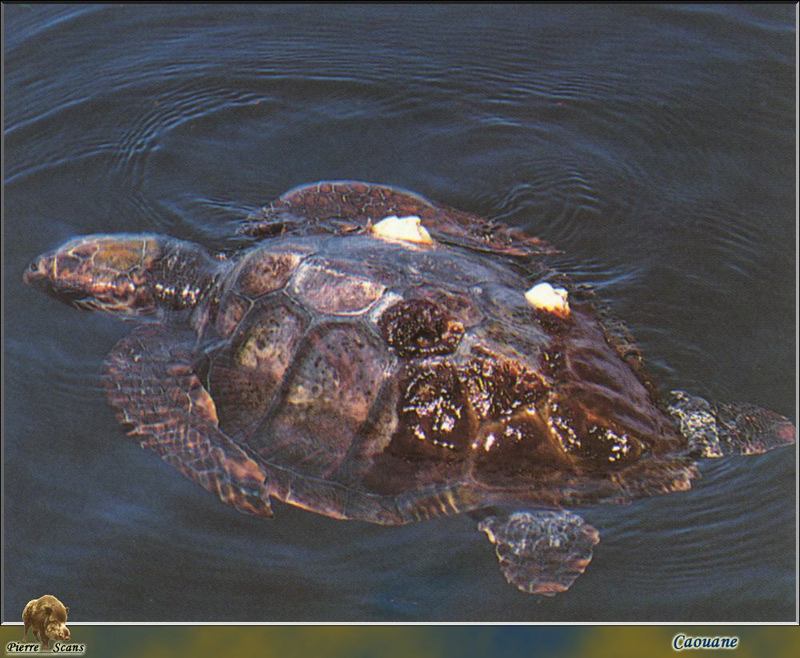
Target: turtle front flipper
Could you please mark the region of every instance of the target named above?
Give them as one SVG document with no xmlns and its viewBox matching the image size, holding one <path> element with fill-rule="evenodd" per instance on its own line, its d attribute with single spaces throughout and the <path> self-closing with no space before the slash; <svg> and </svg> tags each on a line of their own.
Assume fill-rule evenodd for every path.
<svg viewBox="0 0 800 658">
<path fill-rule="evenodd" d="M 386 217 L 418 217 L 426 229 L 430 229 L 438 240 L 494 255 L 501 254 L 518 257 L 557 253 L 552 247 L 542 240 L 528 235 L 520 229 L 432 202 L 421 196 L 403 189 L 379 184 L 343 180 L 339 181 L 323 181 L 294 188 L 247 219 L 239 229 L 240 234 L 258 238 L 263 238 L 286 233 L 293 234 L 331 233 L 340 235 L 355 232 L 362 232 Z"/>
<path fill-rule="evenodd" d="M 508 582 L 527 593 L 551 596 L 567 590 L 579 575 L 584 572 L 592 558 L 592 549 L 599 541 L 599 532 L 578 516 L 567 511 L 542 510 L 533 512 L 518 512 L 508 515 L 488 516 L 480 522 L 478 529 L 486 533 L 490 541 L 494 544 L 501 569 Z"/>
<path fill-rule="evenodd" d="M 191 361 L 192 334 L 183 343 L 176 339 L 177 334 L 159 325 L 146 325 L 138 328 L 129 336 L 118 342 L 106 359 L 105 382 L 109 399 L 120 421 L 131 427 L 129 434 L 138 437 L 142 447 L 151 449 L 186 476 L 240 511 L 264 517 L 272 517 L 266 475 L 262 468 L 220 430 L 214 402 L 194 372 Z"/>
<path fill-rule="evenodd" d="M 760 454 L 781 446 L 790 445 L 796 442 L 796 428 L 788 419 L 775 412 L 751 404 L 741 403 L 714 403 L 679 390 L 672 391 L 668 411 L 677 420 L 682 434 L 686 437 L 693 452 L 700 457 L 713 458 L 736 454 L 751 455 Z"/>
</svg>

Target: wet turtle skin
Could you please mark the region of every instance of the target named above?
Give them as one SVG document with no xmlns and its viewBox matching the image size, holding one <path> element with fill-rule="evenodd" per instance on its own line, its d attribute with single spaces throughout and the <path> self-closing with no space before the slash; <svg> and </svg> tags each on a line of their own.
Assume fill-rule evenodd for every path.
<svg viewBox="0 0 800 658">
<path fill-rule="evenodd" d="M 397 524 L 483 508 L 552 509 L 598 502 L 625 502 L 638 497 L 688 489 L 698 473 L 694 460 L 728 444 L 726 452 L 758 452 L 795 442 L 795 427 L 780 415 L 753 407 L 717 406 L 686 394 L 685 402 L 669 408 L 659 398 L 630 342 L 603 325 L 589 300 L 570 289 L 568 314 L 529 305 L 523 293 L 534 284 L 548 280 L 570 287 L 542 263 L 552 248 L 515 230 L 389 187 L 352 182 L 312 184 L 292 191 L 244 222 L 239 233 L 252 238 L 248 245 L 225 256 L 213 255 L 199 246 L 160 236 L 91 236 L 75 240 L 33 262 L 25 280 L 78 307 L 127 315 L 154 315 L 159 320 L 142 325 L 115 347 L 107 361 L 106 380 L 110 401 L 134 436 L 192 479 L 244 512 L 271 516 L 270 496 L 333 518 Z M 547 594 L 565 590 L 588 563 L 598 532 L 568 512 L 523 513 L 483 519 L 480 527 L 495 545 L 507 579 L 524 591 Z M 372 226 L 389 215 L 419 217 L 434 239 L 428 244 L 378 237 Z"/>
</svg>

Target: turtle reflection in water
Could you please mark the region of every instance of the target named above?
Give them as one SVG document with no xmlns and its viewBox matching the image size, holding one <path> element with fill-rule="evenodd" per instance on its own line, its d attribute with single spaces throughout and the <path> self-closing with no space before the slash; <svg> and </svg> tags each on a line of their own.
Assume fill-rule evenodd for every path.
<svg viewBox="0 0 800 658">
<path fill-rule="evenodd" d="M 524 592 L 549 595 L 566 590 L 589 563 L 599 532 L 567 509 L 595 503 L 623 503 L 640 497 L 687 490 L 697 474 L 696 459 L 758 453 L 795 442 L 795 428 L 784 416 L 750 405 L 712 403 L 681 391 L 662 401 L 643 370 L 639 353 L 623 332 L 600 320 L 589 299 L 543 265 L 551 248 L 515 230 L 390 187 L 352 182 L 329 182 L 296 188 L 242 223 L 238 238 L 246 247 L 215 255 L 199 245 L 159 235 L 95 235 L 77 238 L 33 261 L 24 279 L 72 306 L 132 318 L 150 316 L 111 350 L 104 375 L 110 401 L 131 435 L 187 476 L 242 512 L 271 517 L 270 497 L 331 517 L 394 525 L 468 511 L 480 516 L 479 527 L 494 545 L 505 578 Z"/>
</svg>

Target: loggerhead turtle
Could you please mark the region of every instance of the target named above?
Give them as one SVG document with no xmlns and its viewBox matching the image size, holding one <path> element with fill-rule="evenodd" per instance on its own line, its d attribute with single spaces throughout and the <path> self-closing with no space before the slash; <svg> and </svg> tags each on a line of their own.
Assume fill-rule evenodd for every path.
<svg viewBox="0 0 800 658">
<path fill-rule="evenodd" d="M 243 512 L 270 518 L 271 497 L 330 517 L 393 525 L 471 511 L 493 545 L 506 579 L 524 592 L 549 595 L 566 590 L 588 565 L 598 531 L 567 509 L 591 503 L 623 503 L 639 497 L 686 490 L 698 473 L 695 460 L 737 453 L 754 454 L 795 442 L 796 429 L 784 416 L 751 405 L 714 403 L 678 390 L 663 402 L 644 372 L 638 351 L 624 334 L 598 318 L 591 301 L 542 264 L 552 250 L 543 242 L 512 229 L 387 186 L 352 182 L 326 182 L 295 188 L 245 221 L 238 232 L 245 244 L 227 254 L 213 254 L 198 244 L 152 234 L 94 235 L 76 238 L 33 261 L 23 279 L 74 307 L 132 318 L 151 317 L 115 346 L 106 360 L 105 380 L 110 402 L 132 435 L 194 481 Z"/>
</svg>

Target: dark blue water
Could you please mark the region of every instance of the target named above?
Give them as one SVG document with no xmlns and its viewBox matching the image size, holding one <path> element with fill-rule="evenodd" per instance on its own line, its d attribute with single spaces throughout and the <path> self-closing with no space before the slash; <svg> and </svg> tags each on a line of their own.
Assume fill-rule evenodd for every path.
<svg viewBox="0 0 800 658">
<path fill-rule="evenodd" d="M 614 620 L 785 621 L 796 617 L 796 450 L 708 463 L 692 492 L 581 512 L 603 534 L 592 564 L 567 594 L 543 601 L 522 594 L 504 582 L 489 545 L 469 517 L 446 518 L 398 529 L 339 522 L 279 504 L 272 522 L 243 517 L 125 438 L 104 400 L 99 378 L 103 357 L 130 328 L 113 320 L 73 311 L 20 284 L 28 259 L 73 235 L 93 232 L 157 231 L 210 244 L 223 242 L 239 218 L 295 185 L 324 178 L 362 179 L 400 185 L 447 204 L 515 224 L 565 250 L 559 264 L 578 281 L 591 284 L 636 335 L 660 384 L 721 400 L 747 400 L 796 418 L 795 32 L 792 6 L 238 6 L 6 5 L 4 9 L 5 65 L 3 487 L 3 620 L 17 620 L 26 601 L 49 591 L 69 604 L 74 621 L 101 620 Z"/>
</svg>

